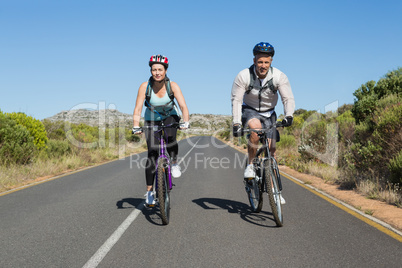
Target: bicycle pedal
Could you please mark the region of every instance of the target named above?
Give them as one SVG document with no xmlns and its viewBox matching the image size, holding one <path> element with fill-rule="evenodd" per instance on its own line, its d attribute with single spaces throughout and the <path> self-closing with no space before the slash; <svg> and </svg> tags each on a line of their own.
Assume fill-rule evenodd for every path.
<svg viewBox="0 0 402 268">
<path fill-rule="evenodd" d="M 147 208 L 151 208 L 155 207 L 155 204 L 145 204 L 146 209 Z"/>
</svg>

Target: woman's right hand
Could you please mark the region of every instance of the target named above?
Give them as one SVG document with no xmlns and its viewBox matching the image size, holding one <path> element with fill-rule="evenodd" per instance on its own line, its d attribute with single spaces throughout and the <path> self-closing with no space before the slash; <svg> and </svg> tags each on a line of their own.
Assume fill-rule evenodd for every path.
<svg viewBox="0 0 402 268">
<path fill-rule="evenodd" d="M 132 134 L 137 135 L 142 133 L 142 128 L 140 127 L 133 127 L 132 130 Z"/>
</svg>

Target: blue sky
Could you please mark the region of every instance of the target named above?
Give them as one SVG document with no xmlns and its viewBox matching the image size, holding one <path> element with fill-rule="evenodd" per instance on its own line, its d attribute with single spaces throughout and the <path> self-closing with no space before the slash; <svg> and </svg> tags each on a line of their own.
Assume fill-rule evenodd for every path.
<svg viewBox="0 0 402 268">
<path fill-rule="evenodd" d="M 38 119 L 49 117 L 61 111 L 79 107 L 96 107 L 115 108 L 124 113 L 132 113 L 139 85 L 149 78 L 148 59 L 153 54 L 165 54 L 171 63 L 167 75 L 181 87 L 191 113 L 231 114 L 230 92 L 233 81 L 238 72 L 252 64 L 252 47 L 260 41 L 270 42 L 276 49 L 273 65 L 288 75 L 296 101 L 296 108 L 324 111 L 328 105 L 332 107 L 353 103 L 353 92 L 369 80 L 378 80 L 388 72 L 402 66 L 402 1 L 236 1 L 200 1 L 68 0 L 0 0 L 0 109 L 4 112 L 23 112 Z M 277 107 L 277 114 L 284 112 L 280 101 Z"/>
</svg>

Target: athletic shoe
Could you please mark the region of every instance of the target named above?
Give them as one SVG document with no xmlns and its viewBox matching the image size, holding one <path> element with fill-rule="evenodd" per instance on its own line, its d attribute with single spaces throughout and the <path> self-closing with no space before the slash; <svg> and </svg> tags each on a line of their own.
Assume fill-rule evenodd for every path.
<svg viewBox="0 0 402 268">
<path fill-rule="evenodd" d="M 282 205 L 286 204 L 286 202 L 281 193 L 280 196 L 280 201 Z M 272 187 L 272 192 L 274 192 L 274 190 Z"/>
<path fill-rule="evenodd" d="M 286 204 L 286 202 L 281 193 L 280 197 L 280 201 L 282 205 Z"/>
<path fill-rule="evenodd" d="M 171 169 L 171 173 L 174 178 L 179 178 L 181 175 L 181 169 L 179 165 L 177 164 L 173 164 Z"/>
<path fill-rule="evenodd" d="M 246 168 L 244 172 L 244 177 L 245 179 L 249 178 L 253 178 L 255 177 L 255 173 L 253 164 L 249 164 Z"/>
<path fill-rule="evenodd" d="M 147 191 L 146 195 L 145 193 L 146 199 L 146 205 L 150 206 L 154 206 L 156 202 L 155 199 L 154 194 L 155 196 L 155 192 L 151 191 Z"/>
</svg>

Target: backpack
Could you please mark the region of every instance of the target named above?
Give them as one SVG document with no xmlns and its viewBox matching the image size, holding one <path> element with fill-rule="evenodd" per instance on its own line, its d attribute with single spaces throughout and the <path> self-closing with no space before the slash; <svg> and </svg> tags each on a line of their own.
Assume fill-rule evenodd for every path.
<svg viewBox="0 0 402 268">
<path fill-rule="evenodd" d="M 272 78 L 265 83 L 265 85 L 261 86 L 256 86 L 255 87 L 254 82 L 257 78 L 255 73 L 254 72 L 254 64 L 249 67 L 250 79 L 250 83 L 247 90 L 246 89 L 245 94 L 249 94 L 254 88 L 258 90 L 259 92 L 258 96 L 259 98 L 259 106 L 258 110 L 254 108 L 247 105 L 246 106 L 258 112 L 266 112 L 274 110 L 274 108 L 269 109 L 265 111 L 261 111 L 261 95 L 264 90 L 268 89 L 273 92 L 273 94 L 277 95 L 277 89 L 275 89 L 273 82 L 273 78 Z M 271 72 L 272 71 L 272 67 L 270 67 Z"/>
<path fill-rule="evenodd" d="M 156 106 L 151 105 L 150 102 L 152 90 L 152 86 L 154 81 L 152 77 L 152 75 L 149 79 L 145 95 L 145 106 L 151 110 L 151 112 L 156 112 L 163 116 L 167 115 L 174 109 L 175 105 L 174 98 L 174 94 L 172 90 L 171 91 L 170 79 L 166 76 L 165 80 L 165 84 L 168 96 L 169 96 L 170 102 L 164 105 L 163 106 L 166 107 L 171 104 L 173 105 L 167 110 L 166 111 L 163 107 L 163 112 L 159 112 L 155 111 Z M 157 107 L 161 107 L 162 106 L 157 106 Z"/>
<path fill-rule="evenodd" d="M 262 91 L 263 91 L 268 88 L 275 94 L 277 93 L 277 91 L 274 86 L 273 82 L 273 78 L 272 77 L 269 81 L 268 80 L 264 86 L 259 86 L 255 87 L 254 84 L 255 79 L 256 81 L 256 76 L 254 72 L 254 64 L 249 67 L 250 79 L 250 83 L 245 93 L 248 94 L 249 94 L 251 90 L 255 88 L 258 90 L 259 90 L 259 96 L 261 96 Z M 272 67 L 269 68 L 272 70 Z"/>
</svg>

